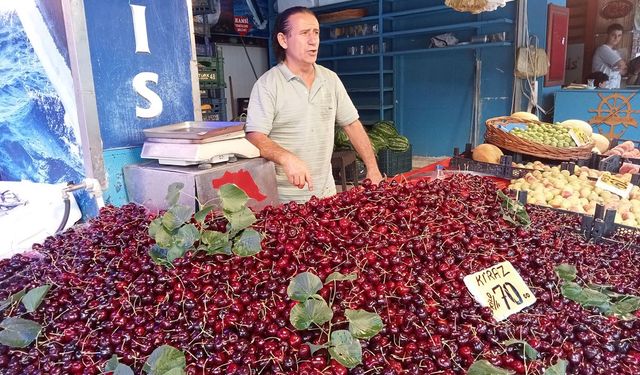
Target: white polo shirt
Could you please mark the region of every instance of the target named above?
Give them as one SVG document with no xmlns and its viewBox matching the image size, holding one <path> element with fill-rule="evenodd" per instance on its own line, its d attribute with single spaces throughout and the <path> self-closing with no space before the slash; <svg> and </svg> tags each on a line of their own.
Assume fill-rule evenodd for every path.
<svg viewBox="0 0 640 375">
<path fill-rule="evenodd" d="M 259 132 L 267 135 L 272 140 L 301 159 L 310 170 L 314 191 L 309 191 L 306 185 L 302 190 L 290 184 L 281 166 L 276 165 L 276 174 L 280 202 L 296 201 L 301 202 L 307 201 L 311 196 L 326 197 L 336 193 L 331 167 L 331 157 L 333 149 L 335 125 L 346 126 L 359 119 L 357 111 L 338 76 L 330 70 L 314 63 L 315 79 L 309 91 L 303 80 L 292 73 L 284 63 L 280 63 L 262 75 L 254 85 L 251 94 L 247 113 L 246 132 Z"/>
</svg>

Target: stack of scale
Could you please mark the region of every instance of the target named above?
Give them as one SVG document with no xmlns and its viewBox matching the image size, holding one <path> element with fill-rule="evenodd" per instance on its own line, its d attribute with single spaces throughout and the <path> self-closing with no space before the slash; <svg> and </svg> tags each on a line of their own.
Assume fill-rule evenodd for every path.
<svg viewBox="0 0 640 375">
<path fill-rule="evenodd" d="M 159 164 L 180 166 L 199 165 L 206 166 L 210 164 L 235 161 L 239 158 L 254 158 L 259 157 L 259 150 L 245 138 L 244 122 L 214 122 L 191 121 L 152 128 L 144 129 L 145 139 L 140 157 L 147 159 L 157 159 Z"/>
</svg>

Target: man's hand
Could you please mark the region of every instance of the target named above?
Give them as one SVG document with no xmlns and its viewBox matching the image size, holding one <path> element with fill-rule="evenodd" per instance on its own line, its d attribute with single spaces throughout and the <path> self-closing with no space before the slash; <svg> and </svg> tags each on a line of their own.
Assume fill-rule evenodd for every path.
<svg viewBox="0 0 640 375">
<path fill-rule="evenodd" d="M 289 181 L 292 185 L 296 186 L 300 189 L 304 188 L 305 184 L 307 184 L 309 191 L 313 191 L 313 185 L 312 181 L 311 176 L 305 163 L 293 154 L 289 153 L 284 159 L 283 163 L 281 164 Z"/>
<path fill-rule="evenodd" d="M 284 170 L 289 182 L 293 185 L 301 189 L 307 184 L 310 191 L 314 190 L 310 173 L 305 163 L 293 154 L 280 146 L 276 143 L 269 139 L 267 135 L 257 132 L 248 132 L 245 137 L 260 150 L 261 157 L 279 164 Z"/>
<path fill-rule="evenodd" d="M 366 178 L 370 179 L 373 184 L 377 184 L 381 182 L 384 178 L 378 169 L 374 170 L 376 171 L 371 172 L 367 171 L 367 173 Z"/>
</svg>

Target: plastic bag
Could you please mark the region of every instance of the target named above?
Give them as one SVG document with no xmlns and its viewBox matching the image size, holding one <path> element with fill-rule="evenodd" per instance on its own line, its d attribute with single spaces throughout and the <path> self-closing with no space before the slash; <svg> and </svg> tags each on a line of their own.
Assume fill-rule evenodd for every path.
<svg viewBox="0 0 640 375">
<path fill-rule="evenodd" d="M 442 34 L 432 37 L 431 39 L 430 48 L 434 48 L 434 47 L 438 48 L 456 45 L 458 43 L 458 39 L 452 34 L 450 33 L 444 33 L 446 34 Z"/>
</svg>

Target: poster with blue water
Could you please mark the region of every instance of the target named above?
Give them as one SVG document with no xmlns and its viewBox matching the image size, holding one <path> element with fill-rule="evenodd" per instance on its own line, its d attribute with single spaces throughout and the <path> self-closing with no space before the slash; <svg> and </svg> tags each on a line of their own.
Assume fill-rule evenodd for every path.
<svg viewBox="0 0 640 375">
<path fill-rule="evenodd" d="M 71 181 L 79 182 L 85 175 L 81 151 L 80 135 L 73 84 L 60 1 L 52 0 L 43 1 L 22 0 L 18 1 L 0 1 L 0 180 L 13 181 L 26 180 L 45 183 L 57 183 Z"/>
</svg>

